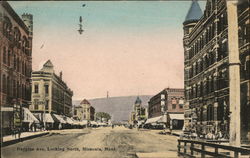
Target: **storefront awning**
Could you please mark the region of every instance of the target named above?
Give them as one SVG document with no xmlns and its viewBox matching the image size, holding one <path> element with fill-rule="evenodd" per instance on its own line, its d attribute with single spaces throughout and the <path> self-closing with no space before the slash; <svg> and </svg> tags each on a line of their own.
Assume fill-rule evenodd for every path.
<svg viewBox="0 0 250 158">
<path fill-rule="evenodd" d="M 184 120 L 184 114 L 169 114 L 170 119 L 173 120 Z"/>
<path fill-rule="evenodd" d="M 13 112 L 13 107 L 6 107 L 2 106 L 0 109 L 2 111 L 7 112 L 5 111 L 12 112 Z"/>
<path fill-rule="evenodd" d="M 86 120 L 82 120 L 81 122 L 80 120 L 80 125 L 87 125 L 88 123 L 88 121 Z"/>
<path fill-rule="evenodd" d="M 101 126 L 103 126 L 107 125 L 107 123 L 101 122 L 96 123 Z"/>
<path fill-rule="evenodd" d="M 67 122 L 65 123 L 72 124 L 74 123 L 72 119 L 68 117 L 64 117 L 64 120 Z"/>
<path fill-rule="evenodd" d="M 93 121 L 90 121 L 91 125 L 97 125 L 97 122 Z"/>
<path fill-rule="evenodd" d="M 80 125 L 80 122 L 76 120 L 74 120 L 73 123 L 73 125 Z"/>
<path fill-rule="evenodd" d="M 146 119 L 148 120 L 144 123 L 147 124 L 158 123 L 163 122 L 163 116 L 159 116 L 157 117 Z"/>
<path fill-rule="evenodd" d="M 30 112 L 28 108 L 23 108 L 23 113 L 24 111 L 23 115 L 24 119 L 23 117 L 23 122 L 27 122 L 31 123 L 36 122 L 34 123 L 39 123 L 39 120 Z"/>
<path fill-rule="evenodd" d="M 56 121 L 61 123 L 66 124 L 66 121 L 64 121 L 63 117 L 59 115 L 55 114 L 52 115 L 56 118 Z"/>
<path fill-rule="evenodd" d="M 46 113 L 45 116 L 44 120 L 46 121 L 44 122 L 50 123 L 54 123 L 54 121 L 50 113 Z"/>
</svg>

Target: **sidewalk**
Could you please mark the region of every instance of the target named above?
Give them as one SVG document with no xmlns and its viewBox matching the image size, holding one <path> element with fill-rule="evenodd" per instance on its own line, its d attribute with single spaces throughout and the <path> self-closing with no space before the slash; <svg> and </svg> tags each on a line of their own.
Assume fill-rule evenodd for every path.
<svg viewBox="0 0 250 158">
<path fill-rule="evenodd" d="M 49 134 L 49 132 L 47 131 L 41 131 L 37 132 L 25 132 L 21 133 L 20 141 L 18 138 L 18 134 L 16 134 L 16 139 L 15 136 L 10 135 L 6 136 L 3 137 L 3 140 L 2 147 L 16 143 L 19 143 L 17 142 L 22 141 L 38 137 Z"/>
<path fill-rule="evenodd" d="M 172 130 L 171 134 L 169 130 L 165 130 L 167 131 L 165 133 L 162 131 L 159 132 L 159 134 L 165 134 L 166 135 L 166 134 L 175 136 L 179 137 L 183 132 L 182 130 Z"/>
<path fill-rule="evenodd" d="M 169 151 L 167 152 L 160 152 L 144 153 L 136 153 L 136 157 L 139 158 L 176 158 L 178 157 L 177 152 Z"/>
</svg>

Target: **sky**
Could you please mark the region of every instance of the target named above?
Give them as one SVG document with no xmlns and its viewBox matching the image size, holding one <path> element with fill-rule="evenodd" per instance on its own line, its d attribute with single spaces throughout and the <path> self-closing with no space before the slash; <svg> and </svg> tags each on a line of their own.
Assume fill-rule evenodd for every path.
<svg viewBox="0 0 250 158">
<path fill-rule="evenodd" d="M 46 61 L 50 59 L 54 66 L 56 74 L 63 71 L 63 79 L 74 92 L 73 100 L 86 98 L 89 99 L 106 97 L 108 90 L 111 97 L 118 96 L 143 95 L 155 95 L 165 88 L 184 88 L 184 61 L 183 46 L 182 42 L 183 34 L 182 24 L 192 1 L 108 1 L 104 2 L 96 1 L 85 1 L 61 2 L 51 1 L 43 2 L 31 1 L 25 2 L 11 1 L 10 4 L 18 14 L 29 13 L 33 15 L 33 53 L 32 57 L 33 71 L 39 70 Z M 83 34 L 78 34 L 80 15 L 83 19 Z M 199 2 L 203 11 L 206 2 Z"/>
</svg>

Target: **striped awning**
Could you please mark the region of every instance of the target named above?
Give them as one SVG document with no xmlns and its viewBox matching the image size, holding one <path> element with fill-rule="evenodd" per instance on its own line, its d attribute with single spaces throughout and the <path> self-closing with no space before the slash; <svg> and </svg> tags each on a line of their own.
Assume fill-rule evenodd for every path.
<svg viewBox="0 0 250 158">
<path fill-rule="evenodd" d="M 65 124 L 66 124 L 66 122 L 63 118 L 62 116 L 55 114 L 53 114 L 53 115 L 56 120 L 54 121 L 59 122 Z"/>
<path fill-rule="evenodd" d="M 23 120 L 21 121 L 26 122 L 33 123 L 34 122 L 35 123 L 39 123 L 39 120 L 30 112 L 28 108 L 23 108 Z"/>
<path fill-rule="evenodd" d="M 156 123 L 161 122 L 161 119 L 163 119 L 163 116 L 159 116 L 157 117 L 146 119 L 148 120 L 144 123 L 147 124 Z"/>
<path fill-rule="evenodd" d="M 45 116 L 44 120 L 46 121 L 44 122 L 50 123 L 54 123 L 54 121 L 50 113 L 47 113 L 43 116 Z"/>
<path fill-rule="evenodd" d="M 74 123 L 72 119 L 68 117 L 64 117 L 64 121 L 65 120 L 67 124 L 73 124 Z"/>
</svg>

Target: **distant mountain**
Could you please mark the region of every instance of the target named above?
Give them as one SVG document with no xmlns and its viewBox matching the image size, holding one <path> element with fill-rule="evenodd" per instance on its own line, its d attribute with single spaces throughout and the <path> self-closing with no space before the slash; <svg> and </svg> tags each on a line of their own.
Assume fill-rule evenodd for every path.
<svg viewBox="0 0 250 158">
<path fill-rule="evenodd" d="M 121 97 L 116 97 L 102 98 L 92 99 L 88 100 L 95 109 L 96 112 L 105 112 L 110 114 L 112 118 L 112 121 L 118 122 L 121 121 L 129 120 L 130 114 L 133 108 L 134 103 L 137 97 L 138 96 L 123 96 Z M 153 96 L 147 95 L 142 95 L 144 96 L 139 96 L 142 101 L 142 104 L 144 107 L 148 105 L 148 103 L 149 99 Z M 73 105 L 79 105 L 81 101 L 82 100 L 74 100 L 73 103 Z"/>
</svg>

